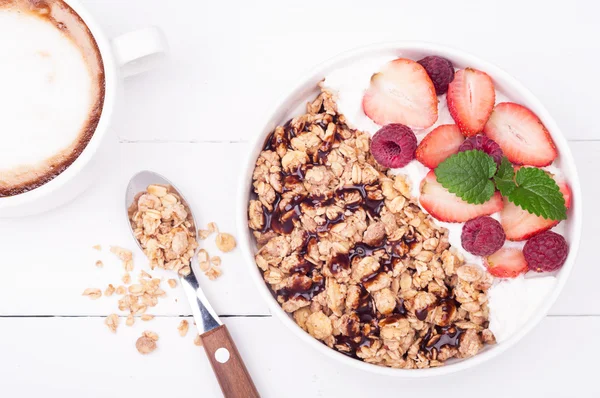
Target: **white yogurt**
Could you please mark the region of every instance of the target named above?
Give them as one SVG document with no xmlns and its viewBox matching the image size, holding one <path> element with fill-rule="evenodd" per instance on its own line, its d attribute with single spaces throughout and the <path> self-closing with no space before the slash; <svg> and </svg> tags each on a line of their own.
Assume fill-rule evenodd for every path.
<svg viewBox="0 0 600 398">
<path fill-rule="evenodd" d="M 521 276 L 513 279 L 507 279 L 493 285 L 488 292 L 489 299 L 488 303 L 490 311 L 490 323 L 489 327 L 496 337 L 497 342 L 501 342 L 506 340 L 523 327 L 526 323 L 537 310 L 544 300 L 554 288 L 556 284 L 556 278 L 552 276 L 525 277 Z"/>
</svg>

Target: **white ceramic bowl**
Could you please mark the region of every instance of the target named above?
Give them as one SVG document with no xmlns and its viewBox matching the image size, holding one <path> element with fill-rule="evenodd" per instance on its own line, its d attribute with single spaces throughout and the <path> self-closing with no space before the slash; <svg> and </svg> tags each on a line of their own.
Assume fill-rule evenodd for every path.
<svg viewBox="0 0 600 398">
<path fill-rule="evenodd" d="M 582 221 L 582 208 L 580 184 L 574 161 L 566 139 L 553 118 L 535 96 L 515 79 L 499 68 L 470 54 L 444 46 L 420 42 L 393 42 L 364 47 L 336 56 L 315 68 L 306 76 L 282 99 L 273 106 L 263 124 L 258 129 L 241 176 L 237 213 L 240 246 L 243 251 L 253 281 L 270 307 L 271 311 L 303 341 L 320 352 L 343 363 L 369 372 L 402 377 L 426 377 L 452 373 L 478 365 L 498 355 L 514 345 L 535 327 L 547 314 L 559 295 L 574 265 L 579 245 Z M 527 106 L 541 119 L 551 134 L 559 150 L 560 167 L 571 187 L 573 200 L 565 235 L 571 249 L 565 264 L 557 275 L 558 281 L 554 290 L 524 327 L 507 340 L 495 345 L 489 346 L 473 357 L 450 362 L 443 367 L 411 370 L 395 369 L 366 363 L 342 354 L 326 346 L 301 329 L 294 321 L 280 306 L 272 295 L 263 279 L 261 272 L 255 263 L 256 244 L 247 224 L 247 208 L 251 191 L 252 174 L 256 160 L 264 144 L 266 138 L 276 126 L 285 123 L 289 118 L 301 114 L 306 103 L 318 94 L 317 84 L 331 71 L 349 64 L 359 59 L 390 55 L 417 60 L 429 55 L 437 55 L 450 59 L 457 68 L 472 67 L 484 71 L 492 77 L 497 91 L 506 95 L 510 100 Z"/>
</svg>

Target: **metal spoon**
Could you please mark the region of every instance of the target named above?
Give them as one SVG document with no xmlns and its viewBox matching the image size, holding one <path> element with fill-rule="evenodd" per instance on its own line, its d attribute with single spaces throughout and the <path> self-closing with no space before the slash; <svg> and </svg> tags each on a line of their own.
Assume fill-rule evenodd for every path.
<svg viewBox="0 0 600 398">
<path fill-rule="evenodd" d="M 200 287 L 196 275 L 198 269 L 197 256 L 193 255 L 191 266 L 192 272 L 184 277 L 180 276 L 180 282 L 183 287 L 190 304 L 195 322 L 201 336 L 204 348 L 223 393 L 226 398 L 247 398 L 260 397 L 237 349 L 226 327 L 219 319 Z M 145 192 L 148 186 L 154 184 L 166 186 L 170 192 L 179 196 L 188 211 L 188 219 L 192 224 L 192 230 L 196 231 L 196 224 L 193 213 L 184 196 L 171 182 L 159 174 L 149 171 L 142 171 L 132 177 L 127 187 L 126 194 L 126 214 L 128 218 L 128 223 L 133 235 L 133 229 L 128 217 L 137 207 L 137 200 L 141 193 Z M 134 236 L 134 240 L 142 250 L 140 243 Z"/>
</svg>

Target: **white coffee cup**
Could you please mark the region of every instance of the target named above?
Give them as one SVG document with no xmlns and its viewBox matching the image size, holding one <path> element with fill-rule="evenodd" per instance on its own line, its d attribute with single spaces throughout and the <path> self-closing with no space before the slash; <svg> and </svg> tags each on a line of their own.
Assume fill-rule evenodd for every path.
<svg viewBox="0 0 600 398">
<path fill-rule="evenodd" d="M 121 101 L 123 94 L 123 79 L 147 71 L 157 65 L 157 61 L 165 55 L 167 48 L 166 40 L 161 30 L 155 26 L 127 33 L 110 40 L 85 7 L 76 0 L 62 0 L 78 14 L 88 27 L 98 45 L 104 66 L 105 90 L 103 107 L 100 119 L 94 134 L 82 153 L 69 167 L 49 182 L 33 190 L 14 196 L 0 197 L 0 218 L 25 216 L 40 213 L 57 207 L 73 199 L 91 185 L 99 152 L 107 135 L 115 112 Z"/>
</svg>

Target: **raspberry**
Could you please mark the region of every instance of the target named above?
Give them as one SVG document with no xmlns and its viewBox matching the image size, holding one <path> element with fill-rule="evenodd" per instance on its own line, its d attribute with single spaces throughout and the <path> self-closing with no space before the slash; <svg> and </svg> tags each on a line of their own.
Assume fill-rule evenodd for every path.
<svg viewBox="0 0 600 398">
<path fill-rule="evenodd" d="M 448 86 L 454 78 L 454 74 L 455 72 L 452 63 L 447 59 L 437 56 L 428 56 L 418 61 L 424 68 L 432 81 L 437 95 L 445 94 L 448 90 Z"/>
<path fill-rule="evenodd" d="M 415 158 L 415 152 L 417 145 L 417 140 L 415 135 L 409 127 L 401 124 L 388 124 L 380 129 L 373 137 L 371 144 L 371 151 L 376 161 L 382 166 L 392 168 L 398 168 L 403 167 Z"/>
<path fill-rule="evenodd" d="M 548 231 L 535 236 L 527 241 L 524 247 L 523 252 L 529 269 L 536 272 L 551 272 L 557 270 L 565 263 L 569 250 L 568 245 L 564 237 L 551 231 Z"/>
<path fill-rule="evenodd" d="M 505 241 L 505 233 L 500 223 L 496 220 L 487 216 L 483 216 L 468 221 L 464 224 L 461 236 L 462 245 L 464 249 L 473 254 L 481 256 L 488 256 L 499 250 L 503 245 Z"/>
<path fill-rule="evenodd" d="M 498 144 L 494 141 L 483 134 L 478 135 L 474 136 L 467 139 L 461 144 L 458 151 L 461 152 L 471 150 L 480 150 L 491 156 L 499 167 L 500 165 L 504 154 L 502 150 Z"/>
</svg>

